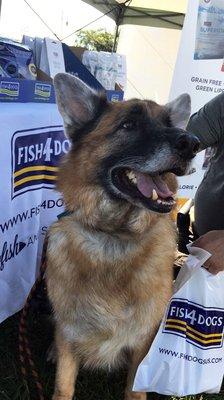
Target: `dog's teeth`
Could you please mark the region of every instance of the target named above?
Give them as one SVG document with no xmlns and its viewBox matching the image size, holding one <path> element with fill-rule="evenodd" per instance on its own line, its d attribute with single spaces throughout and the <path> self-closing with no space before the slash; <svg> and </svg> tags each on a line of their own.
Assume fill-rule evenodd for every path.
<svg viewBox="0 0 224 400">
<path fill-rule="evenodd" d="M 135 175 L 133 171 L 126 171 L 126 174 L 130 181 L 135 184 L 137 183 L 137 180 Z"/>
<path fill-rule="evenodd" d="M 152 200 L 157 200 L 158 199 L 158 195 L 155 189 L 153 189 L 152 194 Z"/>
<path fill-rule="evenodd" d="M 166 205 L 170 205 L 168 206 L 173 205 L 175 204 L 175 200 L 173 199 L 169 201 L 167 201 L 163 199 L 157 199 L 157 203 L 159 204 Z"/>
<path fill-rule="evenodd" d="M 136 178 L 134 172 L 132 171 L 127 171 L 127 173 L 126 173 L 129 178 L 129 179 L 133 179 Z"/>
</svg>

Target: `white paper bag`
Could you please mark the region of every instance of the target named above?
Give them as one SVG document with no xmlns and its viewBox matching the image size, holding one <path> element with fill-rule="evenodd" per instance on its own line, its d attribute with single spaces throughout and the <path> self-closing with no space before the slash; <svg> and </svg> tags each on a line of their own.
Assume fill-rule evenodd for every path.
<svg viewBox="0 0 224 400">
<path fill-rule="evenodd" d="M 43 71 L 52 78 L 58 73 L 63 72 L 65 72 L 65 66 L 63 50 L 61 42 L 49 38 L 45 38 L 42 47 L 41 51 L 40 68 Z"/>
<path fill-rule="evenodd" d="M 210 393 L 219 393 L 223 377 L 224 367 L 223 329 L 224 325 L 224 271 L 214 276 L 201 266 L 210 256 L 209 252 L 193 247 L 189 247 L 190 254 L 185 264 L 181 269 L 175 284 L 175 292 L 169 303 L 159 330 L 148 353 L 139 366 L 136 375 L 133 388 L 134 391 L 153 392 L 169 395 L 183 396 L 205 392 Z"/>
</svg>

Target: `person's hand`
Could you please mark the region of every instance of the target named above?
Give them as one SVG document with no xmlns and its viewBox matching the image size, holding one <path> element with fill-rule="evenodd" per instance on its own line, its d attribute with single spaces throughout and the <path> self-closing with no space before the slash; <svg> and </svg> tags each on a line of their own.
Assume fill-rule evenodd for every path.
<svg viewBox="0 0 224 400">
<path fill-rule="evenodd" d="M 219 272 L 224 270 L 224 230 L 215 230 L 207 233 L 199 237 L 193 244 L 193 246 L 198 247 L 207 251 L 211 253 L 211 257 L 204 263 L 204 266 L 208 269 L 210 273 L 215 274 Z"/>
</svg>

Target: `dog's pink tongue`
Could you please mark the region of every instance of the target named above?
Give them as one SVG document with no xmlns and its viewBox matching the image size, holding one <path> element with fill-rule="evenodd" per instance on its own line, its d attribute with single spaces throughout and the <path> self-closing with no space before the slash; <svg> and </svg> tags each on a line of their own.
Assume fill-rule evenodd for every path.
<svg viewBox="0 0 224 400">
<path fill-rule="evenodd" d="M 152 196 L 152 192 L 154 188 L 154 183 L 151 177 L 147 175 L 140 173 L 135 173 L 137 181 L 137 186 L 139 191 L 146 197 L 150 197 Z"/>
<path fill-rule="evenodd" d="M 174 194 L 169 188 L 165 182 L 162 178 L 162 177 L 158 175 L 158 176 L 153 177 L 153 180 L 156 186 L 156 190 L 158 195 L 162 198 L 167 199 L 165 198 L 173 197 L 174 195 Z"/>
<path fill-rule="evenodd" d="M 166 198 L 174 196 L 173 195 L 173 194 L 169 189 L 167 185 L 160 176 L 150 177 L 149 175 L 135 172 L 135 173 L 137 180 L 137 186 L 139 191 L 146 197 L 151 197 L 153 189 L 155 189 L 159 197 L 166 199 Z"/>
</svg>

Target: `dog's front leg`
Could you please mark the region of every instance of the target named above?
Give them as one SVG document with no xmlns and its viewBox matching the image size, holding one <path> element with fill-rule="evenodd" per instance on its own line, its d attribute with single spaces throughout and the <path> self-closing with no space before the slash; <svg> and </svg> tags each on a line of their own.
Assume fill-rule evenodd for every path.
<svg viewBox="0 0 224 400">
<path fill-rule="evenodd" d="M 57 331 L 55 340 L 57 353 L 57 361 L 56 378 L 54 395 L 52 400 L 72 400 L 74 392 L 75 387 L 75 383 L 78 372 L 79 365 L 79 361 L 76 357 L 72 351 L 71 344 L 65 341 L 61 334 Z"/>
</svg>

